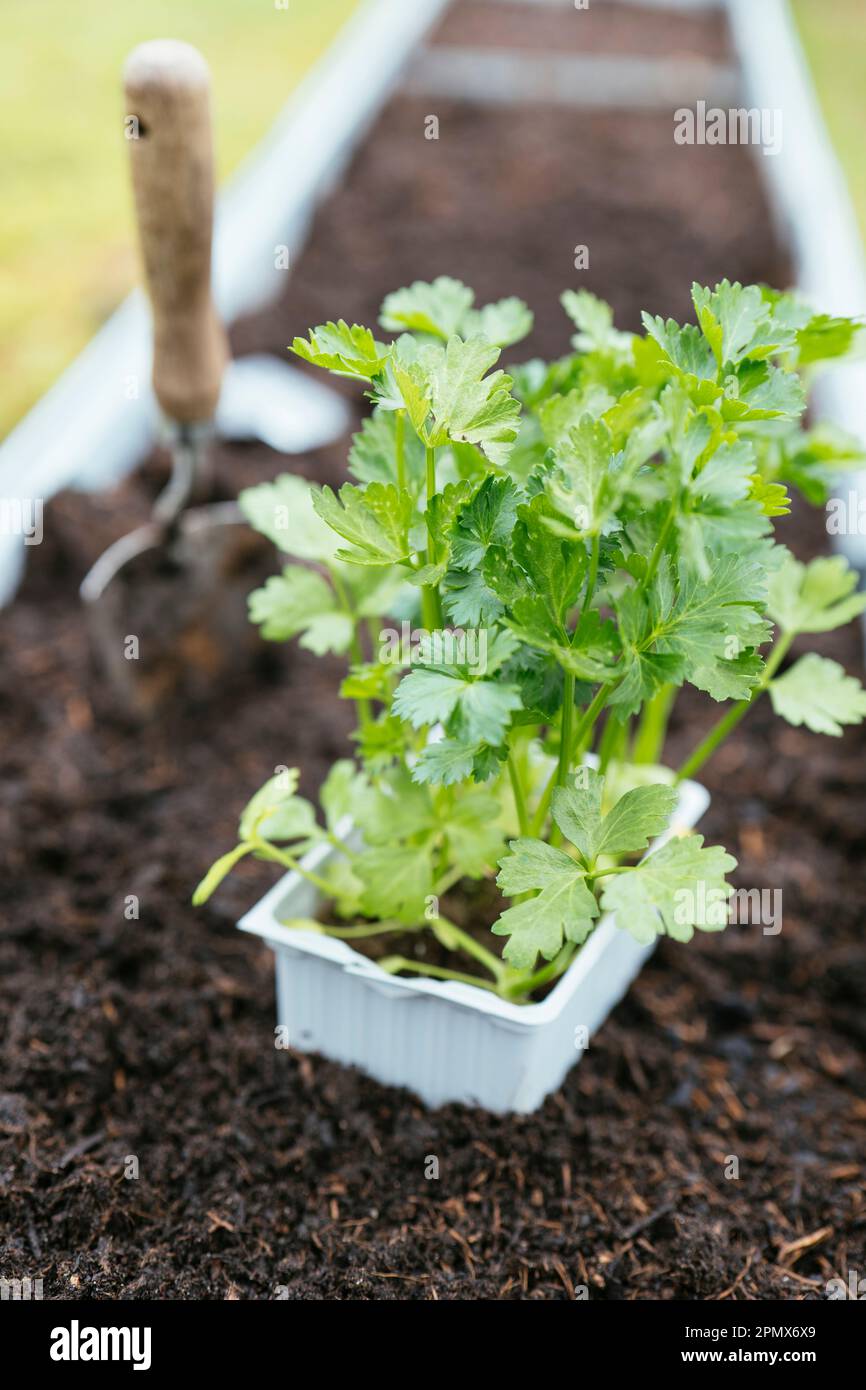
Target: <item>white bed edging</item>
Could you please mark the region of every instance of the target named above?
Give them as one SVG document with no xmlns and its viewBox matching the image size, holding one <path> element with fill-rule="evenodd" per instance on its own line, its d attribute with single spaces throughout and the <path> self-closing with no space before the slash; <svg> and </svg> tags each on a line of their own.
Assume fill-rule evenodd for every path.
<svg viewBox="0 0 866 1390">
<path fill-rule="evenodd" d="M 774 158 L 759 160 L 780 232 L 793 251 L 798 288 L 820 312 L 866 317 L 866 254 L 844 174 L 829 136 L 811 75 L 787 0 L 726 0 L 749 105 L 783 111 L 782 149 Z M 866 362 L 853 362 L 826 369 L 815 383 L 811 398 L 818 414 L 866 442 Z M 866 533 L 834 536 L 834 543 L 861 572 L 866 574 Z M 844 496 L 850 489 L 866 501 L 866 474 L 852 475 L 839 489 Z"/>
</svg>

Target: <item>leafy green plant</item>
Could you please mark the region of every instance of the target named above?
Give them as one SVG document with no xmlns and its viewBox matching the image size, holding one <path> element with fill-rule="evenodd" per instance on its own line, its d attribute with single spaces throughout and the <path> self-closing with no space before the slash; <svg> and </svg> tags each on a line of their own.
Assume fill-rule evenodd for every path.
<svg viewBox="0 0 866 1390">
<path fill-rule="evenodd" d="M 696 325 L 644 315 L 644 335 L 616 331 L 609 307 L 584 291 L 562 296 L 575 328 L 571 352 L 551 363 L 532 360 L 507 374 L 496 368 L 501 349 L 529 333 L 533 317 L 516 298 L 477 309 L 470 289 L 445 277 L 389 294 L 381 310 L 387 343 L 363 327 L 329 322 L 293 344 L 302 359 L 365 384 L 374 409 L 351 445 L 348 482 L 337 493 L 289 475 L 241 494 L 243 511 L 290 559 L 284 571 L 251 596 L 251 616 L 267 636 L 348 658 L 341 694 L 357 703 L 356 759 L 337 762 L 321 790 L 322 821 L 297 791 L 297 772 L 279 774 L 258 791 L 241 816 L 238 846 L 214 864 L 195 895 L 203 903 L 237 861 L 248 854 L 298 871 L 322 891 L 329 921 L 295 923 L 347 939 L 430 931 L 447 950 L 471 958 L 477 974 L 395 955 L 379 960 L 385 969 L 464 979 L 518 1001 L 563 972 L 606 910 L 641 943 L 664 933 L 682 941 L 726 922 L 700 905 L 727 898 L 731 855 L 676 830 L 677 782 L 693 775 L 765 692 L 781 718 L 830 735 L 866 716 L 866 692 L 835 663 L 810 653 L 781 671 L 794 638 L 846 624 L 866 607 L 854 574 L 840 557 L 799 564 L 773 533 L 789 509 L 788 486 L 821 503 L 841 470 L 863 464 L 858 444 L 826 430 L 804 431 L 804 373 L 851 350 L 860 332 L 854 321 L 813 315 L 795 296 L 728 283 L 693 290 Z M 689 683 L 725 709 L 678 771 L 663 766 L 666 733 L 676 695 Z M 494 877 L 504 902 L 487 943 L 450 920 L 439 905 L 459 884 Z M 335 850 L 318 872 L 301 862 L 320 843 Z"/>
</svg>

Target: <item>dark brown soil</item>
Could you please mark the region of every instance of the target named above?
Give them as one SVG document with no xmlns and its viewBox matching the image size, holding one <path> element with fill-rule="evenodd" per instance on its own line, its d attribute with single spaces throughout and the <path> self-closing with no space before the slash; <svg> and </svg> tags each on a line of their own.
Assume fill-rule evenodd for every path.
<svg viewBox="0 0 866 1390">
<path fill-rule="evenodd" d="M 200 713 L 179 711 L 133 738 L 98 713 L 75 587 L 92 555 L 145 511 L 159 463 L 111 499 L 58 498 L 19 599 L 0 621 L 0 832 L 6 853 L 0 955 L 3 1078 L 0 1087 L 1 1275 L 43 1277 L 46 1298 L 275 1298 L 495 1298 L 568 1299 L 584 1283 L 594 1299 L 820 1298 L 827 1277 L 865 1266 L 864 1124 L 866 1120 L 863 733 L 827 741 L 777 725 L 762 708 L 706 772 L 715 799 L 705 829 L 740 857 L 740 883 L 784 890 L 784 931 L 773 937 L 747 926 L 685 946 L 664 944 L 566 1083 L 535 1116 L 510 1120 L 454 1107 L 435 1113 L 340 1066 L 274 1049 L 273 966 L 268 950 L 234 930 L 235 918 L 274 877 L 265 866 L 245 865 L 204 912 L 190 909 L 189 892 L 215 854 L 232 845 L 239 806 L 278 764 L 299 762 L 310 795 L 332 759 L 345 751 L 349 714 L 332 696 L 339 666 L 284 648 Z M 281 305 L 237 327 L 235 347 L 281 350 L 293 334 L 332 314 L 369 321 L 388 288 L 445 272 L 465 276 L 485 297 L 521 292 L 539 312 L 531 350 L 556 354 L 568 340 L 555 295 L 579 278 L 571 269 L 574 243 L 590 244 L 593 270 L 580 281 L 612 298 L 622 324 L 634 326 L 640 308 L 685 315 L 692 278 L 785 279 L 749 155 L 735 149 L 677 150 L 665 121 L 536 111 L 530 117 L 448 107 L 439 144 L 423 142 L 423 107 L 394 102 L 318 222 Z M 221 452 L 225 491 L 289 465 L 262 448 Z M 705 727 L 712 713 L 696 700 L 679 717 L 676 754 Z M 856 671 L 861 653 L 854 628 L 819 644 Z M 818 516 L 791 524 L 801 554 L 825 545 Z M 336 477 L 340 450 L 292 464 L 315 478 Z M 427 1156 L 440 1158 L 439 1181 L 425 1179 Z M 139 920 L 124 916 L 131 894 L 140 901 Z"/>
</svg>

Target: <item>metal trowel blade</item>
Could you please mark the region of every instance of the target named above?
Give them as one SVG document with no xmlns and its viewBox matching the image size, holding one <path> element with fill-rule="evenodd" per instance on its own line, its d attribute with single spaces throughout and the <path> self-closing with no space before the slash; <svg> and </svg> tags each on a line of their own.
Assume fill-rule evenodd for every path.
<svg viewBox="0 0 866 1390">
<path fill-rule="evenodd" d="M 170 535 L 165 526 L 153 521 L 116 541 L 95 563 L 81 584 L 96 659 L 121 710 L 137 721 L 152 718 L 168 705 L 199 705 L 261 650 L 261 641 L 248 618 L 247 595 L 274 570 L 270 545 L 250 527 L 234 502 L 195 507 L 182 514 Z"/>
</svg>

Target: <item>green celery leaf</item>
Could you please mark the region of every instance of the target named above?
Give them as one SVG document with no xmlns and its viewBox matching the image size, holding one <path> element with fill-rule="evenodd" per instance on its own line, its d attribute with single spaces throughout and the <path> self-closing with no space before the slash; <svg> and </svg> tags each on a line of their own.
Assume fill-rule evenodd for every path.
<svg viewBox="0 0 866 1390">
<path fill-rule="evenodd" d="M 746 359 L 761 360 L 792 346 L 795 340 L 795 329 L 774 313 L 772 304 L 765 299 L 759 286 L 743 287 L 738 281 L 732 284 L 726 278 L 712 290 L 695 284 L 692 290 L 692 297 L 702 330 L 713 350 L 718 366 L 735 365 Z"/>
<path fill-rule="evenodd" d="M 622 663 L 623 677 L 608 701 L 609 706 L 615 708 L 619 716 L 624 717 L 635 714 L 667 684 L 681 685 L 685 677 L 686 663 L 682 657 L 674 654 L 661 654 L 631 650 L 627 652 Z"/>
<path fill-rule="evenodd" d="M 376 341 L 369 330 L 357 325 L 349 326 L 343 319 L 336 322 L 329 322 L 310 331 L 308 340 L 296 336 L 292 345 L 292 351 L 301 358 L 319 367 L 333 371 L 340 375 L 370 381 L 381 372 L 390 350 Z"/>
<path fill-rule="evenodd" d="M 456 723 L 448 730 L 466 744 L 482 742 L 497 745 L 502 742 L 510 721 L 511 712 L 520 708 L 521 700 L 518 688 L 498 680 L 474 680 L 464 679 L 433 670 L 419 669 L 410 672 L 401 682 L 395 694 L 392 708 L 395 714 L 406 720 L 416 729 L 441 722 L 446 725 L 456 715 Z"/>
<path fill-rule="evenodd" d="M 816 558 L 808 566 L 799 562 L 788 552 L 782 565 L 770 576 L 768 609 L 771 617 L 789 634 L 827 632 L 844 625 L 866 609 L 866 594 L 855 592 L 858 582 L 858 574 L 842 556 Z"/>
<path fill-rule="evenodd" d="M 400 764 L 390 768 L 377 778 L 369 803 L 369 809 L 364 828 L 366 840 L 370 844 L 388 844 L 420 836 L 428 839 L 436 832 L 438 821 L 434 802 L 428 789 L 416 783 L 405 765 Z"/>
<path fill-rule="evenodd" d="M 349 456 L 349 472 L 361 483 L 375 482 L 397 484 L 398 479 L 397 460 L 397 421 L 395 412 L 377 408 L 363 423 L 361 429 L 353 438 Z M 404 427 L 403 442 L 405 473 L 408 488 L 416 495 L 423 488 L 425 477 L 425 453 L 423 445 L 412 428 Z"/>
<path fill-rule="evenodd" d="M 843 725 L 859 724 L 866 716 L 866 692 L 856 678 L 847 675 L 838 663 L 812 653 L 802 656 L 785 674 L 770 682 L 769 691 L 775 712 L 794 726 L 804 725 L 813 732 L 841 736 Z"/>
<path fill-rule="evenodd" d="M 664 320 L 660 317 L 649 315 L 645 310 L 642 314 L 642 320 L 647 333 L 657 344 L 668 361 L 684 377 L 712 383 L 715 387 L 718 377 L 718 366 L 712 347 L 696 326 L 689 324 L 681 327 L 672 319 Z"/>
<path fill-rule="evenodd" d="M 468 745 L 454 739 L 446 738 L 427 745 L 422 751 L 412 770 L 412 778 L 416 783 L 448 786 L 468 779 L 472 773 L 475 758 L 481 749 L 478 743 Z"/>
<path fill-rule="evenodd" d="M 501 773 L 503 763 L 507 760 L 508 751 L 506 745 L 495 746 L 485 744 L 480 746 L 473 761 L 472 777 L 475 783 L 482 784 Z"/>
<path fill-rule="evenodd" d="M 470 338 L 480 335 L 493 345 L 503 348 L 513 345 L 525 338 L 532 331 L 534 316 L 525 303 L 517 297 L 511 296 L 485 306 L 479 310 L 469 310 L 460 331 L 463 336 Z"/>
<path fill-rule="evenodd" d="M 714 453 L 701 471 L 689 481 L 683 510 L 678 513 L 676 522 L 681 554 L 705 579 L 709 578 L 716 557 L 724 554 L 749 552 L 771 532 L 772 528 L 761 502 L 753 499 L 755 458 L 751 445 L 744 440 L 731 444 L 724 444 Z"/>
<path fill-rule="evenodd" d="M 693 667 L 688 674 L 690 683 L 709 694 L 717 701 L 749 699 L 763 672 L 765 663 L 756 651 L 742 651 L 737 657 L 729 659 L 715 658 L 704 665 Z"/>
<path fill-rule="evenodd" d="M 712 441 L 713 430 L 705 412 L 693 413 L 687 421 L 681 413 L 686 414 L 692 410 L 691 398 L 677 383 L 671 383 L 662 396 L 662 406 L 669 433 L 668 446 L 673 465 L 674 478 L 682 486 L 688 486 L 692 481 L 696 466 Z"/>
<path fill-rule="evenodd" d="M 393 663 L 354 663 L 350 668 L 348 676 L 342 682 L 339 693 L 342 698 L 351 699 L 375 699 L 389 704 L 391 692 L 391 681 L 395 669 Z"/>
<path fill-rule="evenodd" d="M 614 327 L 613 311 L 608 304 L 586 290 L 575 291 L 567 290 L 561 295 L 560 299 L 564 309 L 578 330 L 571 343 L 579 353 L 605 352 L 622 355 L 630 353 L 633 341 L 633 335 L 617 331 Z"/>
<path fill-rule="evenodd" d="M 404 845 L 378 846 L 363 851 L 352 863 L 353 872 L 364 885 L 361 900 L 361 911 L 367 916 L 380 919 L 395 918 L 410 924 L 423 920 L 427 899 L 433 892 L 432 850 L 429 844 L 414 846 Z"/>
<path fill-rule="evenodd" d="M 371 799 L 371 791 L 368 776 L 350 759 L 341 759 L 333 764 L 320 790 L 319 799 L 329 830 L 335 831 L 342 820 L 350 818 L 363 824 Z"/>
<path fill-rule="evenodd" d="M 281 550 L 298 559 L 331 563 L 336 555 L 337 541 L 333 531 L 317 514 L 314 505 L 314 490 L 311 484 L 297 475 L 283 474 L 274 481 L 242 490 L 238 499 L 240 508 L 254 529 L 262 533 Z"/>
<path fill-rule="evenodd" d="M 411 551 L 409 533 L 415 508 L 409 492 L 400 493 L 390 484 L 370 483 L 363 489 L 351 484 L 344 484 L 337 495 L 327 486 L 313 494 L 313 504 L 317 513 L 331 528 L 355 547 L 352 551 L 341 550 L 337 552 L 338 558 L 355 564 L 370 565 L 385 565 L 407 560 Z"/>
<path fill-rule="evenodd" d="M 405 719 L 416 729 L 448 720 L 456 710 L 467 686 L 466 682 L 439 671 L 416 668 L 404 677 L 395 693 L 393 710 L 401 719 Z"/>
<path fill-rule="evenodd" d="M 452 336 L 443 352 L 431 357 L 425 365 L 429 387 L 431 421 L 426 427 L 427 443 L 434 448 L 452 441 L 476 444 L 494 465 L 504 467 L 518 432 L 520 405 L 510 394 L 511 378 L 501 371 L 486 374 L 499 358 L 499 350 L 480 337 L 466 341 Z"/>
<path fill-rule="evenodd" d="M 583 767 L 576 774 L 572 785 L 558 788 L 554 791 L 552 805 L 553 818 L 565 836 L 579 851 L 588 865 L 592 866 L 600 855 L 621 855 L 645 850 L 650 839 L 659 835 L 666 829 L 678 801 L 676 789 L 661 784 L 642 786 L 626 792 L 606 814 L 602 814 L 604 778 L 590 768 Z"/>
<path fill-rule="evenodd" d="M 330 651 L 339 654 L 347 651 L 352 639 L 354 626 L 351 618 L 339 609 L 334 592 L 326 580 L 317 572 L 298 566 L 289 566 L 278 576 L 273 576 L 249 596 L 250 621 L 260 626 L 263 637 L 268 640 L 285 641 L 301 633 L 300 645 L 320 655 Z"/>
<path fill-rule="evenodd" d="M 733 669 L 720 663 L 736 662 L 743 654 L 767 641 L 771 630 L 762 613 L 766 601 L 767 575 L 763 565 L 737 554 L 714 557 L 708 578 L 684 565 L 679 567 L 677 584 L 669 560 L 664 556 L 647 595 L 630 589 L 617 600 L 617 611 L 625 647 L 622 681 L 609 701 L 622 715 L 634 712 L 665 683 L 679 684 L 694 677 L 701 689 L 747 673 L 748 666 Z"/>
<path fill-rule="evenodd" d="M 748 441 L 739 440 L 732 444 L 724 444 L 715 451 L 704 467 L 690 483 L 689 491 L 694 498 L 724 506 L 729 506 L 749 496 L 752 476 L 755 468 L 754 452 Z"/>
<path fill-rule="evenodd" d="M 668 565 L 663 560 L 649 593 L 650 632 L 646 640 L 661 652 L 681 656 L 690 671 L 715 658 L 731 659 L 745 649 L 759 646 L 769 636 L 769 628 L 761 613 L 766 602 L 767 576 L 763 566 L 741 555 L 725 555 L 715 560 L 709 579 L 682 567 L 675 593 Z"/>
<path fill-rule="evenodd" d="M 846 355 L 862 340 L 863 324 L 854 319 L 823 314 L 813 315 L 797 333 L 798 363 L 800 367 Z"/>
<path fill-rule="evenodd" d="M 404 331 L 437 337 L 445 341 L 454 335 L 469 339 L 479 335 L 495 346 L 506 347 L 518 342 L 532 330 L 533 316 L 523 301 L 515 297 L 510 297 L 476 310 L 472 308 L 475 297 L 473 291 L 458 280 L 442 275 L 431 283 L 418 281 L 387 296 L 383 304 L 380 322 L 386 330 L 398 332 Z"/>
<path fill-rule="evenodd" d="M 386 331 L 399 332 L 407 331 L 433 335 L 446 341 L 453 335 L 460 332 L 475 297 L 473 291 L 460 281 L 447 276 L 441 276 L 431 283 L 417 281 L 408 287 L 396 291 L 386 296 L 381 309 L 380 324 Z"/>
<path fill-rule="evenodd" d="M 673 839 L 649 855 L 638 865 L 624 873 L 603 879 L 602 907 L 616 914 L 616 924 L 643 944 L 649 944 L 658 936 L 666 933 L 678 941 L 690 941 L 695 930 L 721 931 L 727 923 L 725 904 L 731 890 L 724 877 L 736 867 L 736 861 L 719 846 L 703 848 L 703 836 L 691 835 Z"/>
<path fill-rule="evenodd" d="M 512 713 L 520 709 L 522 701 L 517 687 L 498 680 L 477 680 L 468 685 L 460 701 L 460 711 L 459 732 L 468 741 L 478 741 L 495 746 L 503 742 L 511 720 Z"/>
<path fill-rule="evenodd" d="M 583 542 L 560 538 L 550 528 L 548 521 L 557 514 L 547 495 L 539 494 L 527 505 L 519 507 L 517 524 L 513 528 L 513 556 L 524 572 L 529 582 L 544 603 L 554 628 L 563 630 L 570 610 L 577 603 L 588 566 L 586 546 Z"/>
<path fill-rule="evenodd" d="M 488 873 L 501 857 L 505 848 L 503 830 L 497 823 L 501 812 L 499 798 L 480 788 L 470 787 L 454 800 L 453 807 L 443 813 L 442 828 L 448 836 L 450 861 L 453 867 L 470 878 L 477 879 Z"/>
<path fill-rule="evenodd" d="M 727 506 L 711 501 L 698 500 L 689 511 L 680 513 L 675 521 L 681 559 L 703 578 L 708 580 L 717 557 L 733 553 L 749 553 L 755 558 L 764 554 L 763 548 L 772 532 L 771 524 L 760 503 L 750 498 Z"/>
<path fill-rule="evenodd" d="M 568 446 L 568 435 L 572 429 L 579 427 L 585 415 L 596 421 L 604 416 L 609 429 L 609 416 L 615 403 L 609 391 L 597 384 L 590 383 L 572 389 L 568 393 L 555 395 L 543 402 L 537 414 L 544 440 L 554 451 Z"/>
<path fill-rule="evenodd" d="M 314 809 L 309 802 L 297 796 L 298 770 L 293 768 L 278 772 L 263 785 L 246 806 L 240 818 L 238 836 L 239 841 L 248 841 L 256 834 L 265 840 L 279 842 L 309 837 L 317 832 Z"/>
<path fill-rule="evenodd" d="M 502 859 L 497 882 L 504 893 L 510 896 L 527 891 L 540 890 L 537 896 L 506 910 L 492 927 L 493 934 L 510 937 L 503 951 L 504 956 L 516 969 L 532 969 L 539 953 L 547 960 L 552 959 L 562 947 L 564 940 L 580 943 L 590 934 L 599 910 L 593 892 L 587 887 L 582 868 L 565 853 L 539 840 L 521 838 L 510 843 L 511 854 Z"/>
<path fill-rule="evenodd" d="M 413 659 L 420 666 L 437 668 L 456 678 L 486 676 L 494 674 L 509 660 L 517 646 L 515 637 L 505 629 L 483 629 L 472 632 L 461 633 L 447 629 L 437 629 L 430 633 L 422 632 L 417 643 L 417 651 Z"/>
<path fill-rule="evenodd" d="M 320 871 L 328 884 L 328 894 L 336 915 L 346 920 L 351 920 L 359 915 L 363 885 L 353 872 L 349 860 L 340 856 L 335 856 L 322 866 Z"/>
<path fill-rule="evenodd" d="M 401 720 L 385 711 L 375 719 L 366 721 L 352 736 L 358 746 L 359 752 L 365 766 L 370 772 L 377 773 L 389 767 L 397 759 L 402 757 L 406 750 L 406 739 L 404 727 Z"/>
<path fill-rule="evenodd" d="M 629 480 L 629 472 L 622 467 L 623 461 L 614 451 L 611 433 L 607 425 L 586 415 L 577 427 L 570 430 L 567 439 L 555 453 L 556 467 L 548 483 L 548 490 L 555 506 L 569 518 L 577 531 L 589 536 L 597 534 L 614 512 Z"/>
<path fill-rule="evenodd" d="M 563 673 L 557 661 L 547 654 L 522 645 L 507 669 L 506 673 L 509 678 L 515 680 L 521 691 L 524 708 L 522 712 L 515 715 L 515 722 L 535 723 L 553 723 L 561 707 L 563 691 Z M 591 689 L 578 685 L 575 698 L 586 704 L 591 697 Z"/>
<path fill-rule="evenodd" d="M 513 529 L 520 496 L 513 482 L 507 478 L 498 478 L 491 474 L 486 477 L 470 499 L 463 504 L 456 517 L 452 541 L 452 558 L 455 565 L 463 570 L 475 570 L 481 564 L 489 547 L 507 540 Z"/>
<path fill-rule="evenodd" d="M 790 500 L 784 483 L 780 483 L 768 481 L 759 474 L 754 474 L 751 479 L 750 497 L 759 504 L 764 515 L 771 518 L 790 514 L 791 509 Z"/>
<path fill-rule="evenodd" d="M 429 387 L 423 362 L 442 354 L 441 346 L 434 344 L 424 351 L 408 334 L 396 342 L 392 355 L 370 394 L 378 409 L 386 413 L 404 410 L 417 436 L 425 435 L 430 406 Z"/>
<path fill-rule="evenodd" d="M 460 628 L 475 628 L 489 625 L 502 616 L 503 604 L 488 584 L 481 569 L 468 572 L 456 568 L 448 571 L 444 578 L 441 590 L 442 600 L 449 619 Z"/>
<path fill-rule="evenodd" d="M 527 595 L 528 585 L 526 574 L 514 561 L 506 546 L 491 546 L 482 563 L 482 570 L 486 584 L 505 606 L 510 606 Z"/>
<path fill-rule="evenodd" d="M 451 555 L 456 536 L 455 519 L 464 512 L 472 494 L 472 485 L 466 478 L 456 482 L 449 483 L 432 497 L 425 510 L 425 519 L 428 535 L 434 540 L 444 564 Z"/>
<path fill-rule="evenodd" d="M 507 622 L 514 635 L 531 647 L 553 656 L 562 667 L 582 681 L 594 682 L 611 680 L 622 668 L 616 665 L 617 640 L 615 627 L 608 621 L 602 622 L 595 610 L 585 611 L 569 640 L 552 622 L 546 605 L 541 598 L 531 597 L 515 601 Z"/>
<path fill-rule="evenodd" d="M 720 403 L 722 419 L 738 422 L 774 419 L 780 417 L 796 419 L 805 411 L 806 401 L 803 385 L 796 374 L 763 362 L 749 362 L 742 363 L 734 375 L 727 377 L 725 394 Z"/>
</svg>

